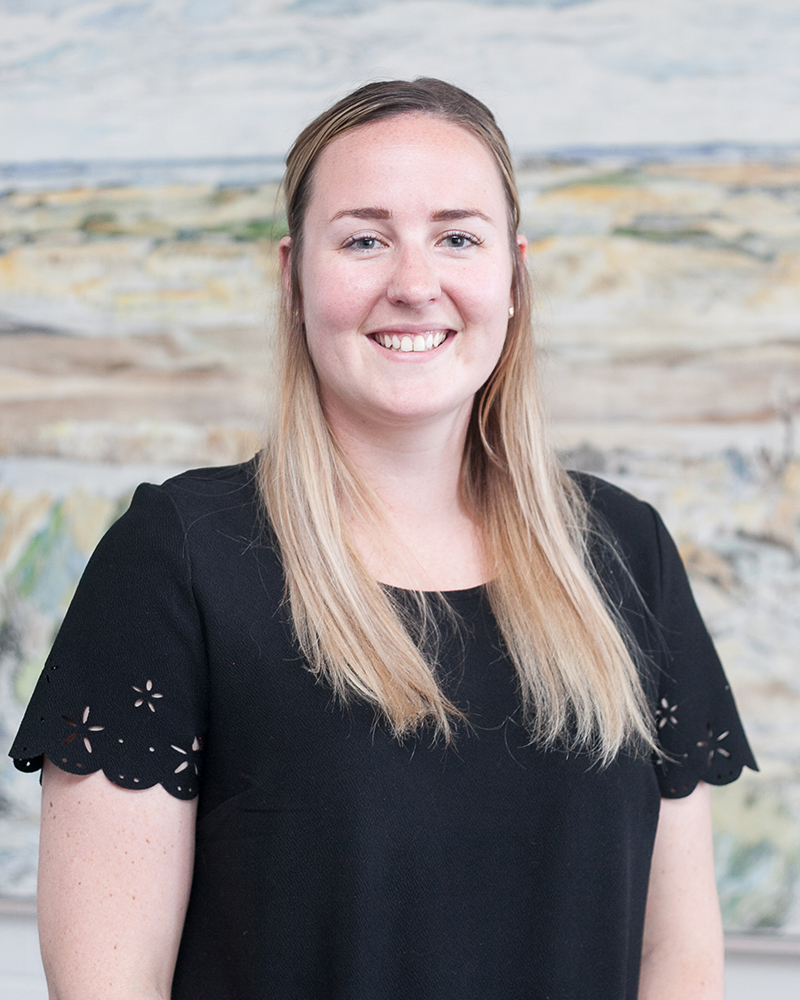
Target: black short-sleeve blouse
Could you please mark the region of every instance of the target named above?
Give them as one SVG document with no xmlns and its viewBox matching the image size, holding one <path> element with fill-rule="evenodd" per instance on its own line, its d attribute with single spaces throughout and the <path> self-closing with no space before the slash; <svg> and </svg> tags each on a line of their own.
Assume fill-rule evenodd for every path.
<svg viewBox="0 0 800 1000">
<path fill-rule="evenodd" d="M 309 672 L 294 641 L 284 600 L 282 568 L 259 509 L 252 462 L 241 466 L 191 471 L 162 485 L 139 487 L 128 511 L 109 531 L 92 556 L 44 669 L 10 754 L 22 770 L 37 771 L 45 754 L 62 769 L 81 775 L 102 769 L 111 781 L 128 789 L 161 785 L 183 799 L 200 793 L 194 880 L 172 992 L 173 999 L 258 1000 L 442 1000 L 636 1000 L 648 871 L 661 798 L 688 795 L 700 779 L 717 785 L 737 778 L 743 766 L 755 767 L 725 676 L 692 598 L 676 548 L 653 509 L 601 480 L 579 476 L 598 523 L 613 536 L 628 570 L 598 546 L 597 569 L 644 654 L 642 671 L 664 754 L 652 761 L 624 753 L 602 770 L 588 756 L 533 746 L 521 721 L 516 678 L 482 587 L 446 594 L 464 624 L 455 635 L 451 618 L 442 615 L 441 683 L 470 720 L 449 747 L 425 734 L 397 742 L 363 702 L 342 707 Z"/>
</svg>

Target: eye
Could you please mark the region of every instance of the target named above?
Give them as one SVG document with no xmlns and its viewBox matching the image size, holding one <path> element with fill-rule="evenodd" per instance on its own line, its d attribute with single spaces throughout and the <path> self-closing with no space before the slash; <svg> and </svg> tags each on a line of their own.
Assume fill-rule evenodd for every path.
<svg viewBox="0 0 800 1000">
<path fill-rule="evenodd" d="M 439 242 L 447 248 L 454 249 L 462 249 L 469 246 L 475 246 L 480 245 L 482 241 L 476 237 L 468 233 L 460 231 L 455 231 L 444 234 Z"/>
<path fill-rule="evenodd" d="M 381 241 L 376 236 L 369 234 L 350 236 L 342 245 L 342 249 L 353 249 L 357 251 L 368 252 L 376 249 L 381 245 Z"/>
</svg>

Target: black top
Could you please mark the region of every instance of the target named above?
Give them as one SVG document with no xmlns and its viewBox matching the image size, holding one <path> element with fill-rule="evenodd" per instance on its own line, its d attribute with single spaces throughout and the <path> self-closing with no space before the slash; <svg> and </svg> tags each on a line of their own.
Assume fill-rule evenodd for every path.
<svg viewBox="0 0 800 1000">
<path fill-rule="evenodd" d="M 521 723 L 517 682 L 482 587 L 446 594 L 466 625 L 457 637 L 443 615 L 442 684 L 471 720 L 448 749 L 428 733 L 398 743 L 363 701 L 342 708 L 308 670 L 293 639 L 283 595 L 282 566 L 260 518 L 252 464 L 189 472 L 160 486 L 140 486 L 127 513 L 110 529 L 92 557 L 41 676 L 11 753 L 21 770 L 38 770 L 44 754 L 65 771 L 85 774 L 99 769 L 126 789 L 162 784 L 175 797 L 200 795 L 194 882 L 172 993 L 173 999 L 292 1000 L 635 1000 L 648 873 L 661 796 L 684 797 L 701 779 L 717 785 L 735 779 L 745 765 L 755 768 L 724 674 L 696 609 L 675 547 L 654 509 L 603 481 L 581 477 L 595 513 L 616 537 L 646 607 L 611 559 L 598 557 L 600 571 L 650 661 L 644 679 L 669 764 L 624 755 L 602 770 L 585 755 L 532 747 Z"/>
</svg>

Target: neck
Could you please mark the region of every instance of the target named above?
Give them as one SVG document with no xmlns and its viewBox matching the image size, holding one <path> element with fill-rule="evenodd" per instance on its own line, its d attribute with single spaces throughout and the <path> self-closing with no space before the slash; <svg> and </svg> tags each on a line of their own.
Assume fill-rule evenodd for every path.
<svg viewBox="0 0 800 1000">
<path fill-rule="evenodd" d="M 347 415 L 328 413 L 328 420 L 341 449 L 376 496 L 384 516 L 386 531 L 378 532 L 366 521 L 354 521 L 351 526 L 357 547 L 369 570 L 381 582 L 411 589 L 434 590 L 457 590 L 486 582 L 487 574 L 480 532 L 464 507 L 460 487 L 461 467 L 472 404 L 468 404 L 458 411 L 426 422 L 378 422 L 347 419 Z"/>
<path fill-rule="evenodd" d="M 460 507 L 459 490 L 460 471 L 469 419 L 469 409 L 423 424 L 356 422 L 344 419 L 339 414 L 328 414 L 328 419 L 338 443 L 364 479 L 391 513 L 397 515 L 432 514 L 435 508 L 445 511 Z"/>
</svg>

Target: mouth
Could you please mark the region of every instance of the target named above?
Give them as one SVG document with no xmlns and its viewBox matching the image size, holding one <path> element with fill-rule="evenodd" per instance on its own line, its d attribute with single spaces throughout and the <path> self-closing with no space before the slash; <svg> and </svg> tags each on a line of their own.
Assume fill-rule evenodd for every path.
<svg viewBox="0 0 800 1000">
<path fill-rule="evenodd" d="M 448 331 L 441 330 L 427 332 L 411 333 L 384 333 L 378 332 L 371 335 L 376 342 L 387 350 L 403 353 L 426 353 L 434 350 L 448 339 Z"/>
</svg>

